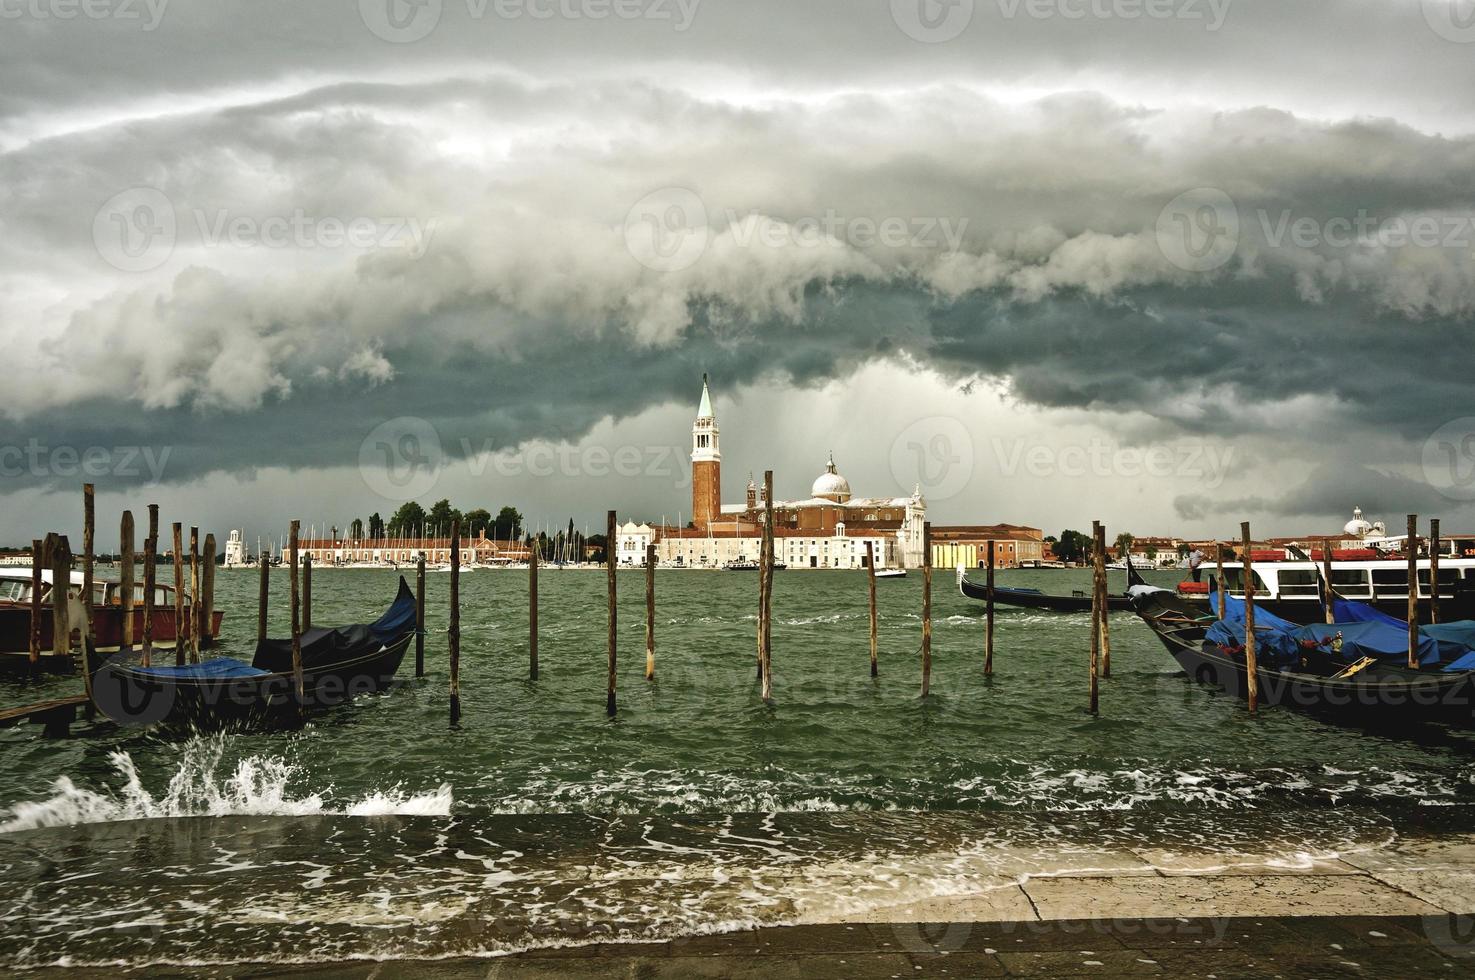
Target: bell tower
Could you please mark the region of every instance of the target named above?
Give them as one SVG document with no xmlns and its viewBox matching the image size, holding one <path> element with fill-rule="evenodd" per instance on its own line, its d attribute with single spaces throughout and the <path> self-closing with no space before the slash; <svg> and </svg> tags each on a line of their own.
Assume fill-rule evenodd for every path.
<svg viewBox="0 0 1475 980">
<path fill-rule="evenodd" d="M 692 472 L 692 518 L 694 526 L 700 529 L 718 520 L 721 510 L 719 428 L 712 409 L 707 377 L 704 373 L 702 392 L 697 417 L 693 425 Z"/>
</svg>

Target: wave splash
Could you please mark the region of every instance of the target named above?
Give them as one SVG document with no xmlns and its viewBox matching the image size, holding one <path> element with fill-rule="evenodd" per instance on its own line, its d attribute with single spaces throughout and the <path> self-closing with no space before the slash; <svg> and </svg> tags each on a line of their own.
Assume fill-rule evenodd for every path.
<svg viewBox="0 0 1475 980">
<path fill-rule="evenodd" d="M 122 780 L 119 787 L 101 792 L 77 785 L 65 774 L 53 781 L 51 798 L 37 802 L 22 802 L 11 807 L 0 827 L 0 833 L 88 823 L 195 816 L 256 815 L 301 816 L 316 815 L 376 816 L 381 815 L 448 816 L 454 798 L 449 783 L 430 792 L 413 794 L 397 786 L 335 805 L 320 791 L 295 796 L 290 784 L 303 774 L 299 768 L 277 757 L 254 755 L 240 760 L 224 779 L 218 776 L 226 743 L 224 736 L 196 737 L 186 744 L 181 762 L 162 793 L 156 794 L 145 787 L 131 756 L 122 750 L 109 753 L 109 761 Z"/>
</svg>

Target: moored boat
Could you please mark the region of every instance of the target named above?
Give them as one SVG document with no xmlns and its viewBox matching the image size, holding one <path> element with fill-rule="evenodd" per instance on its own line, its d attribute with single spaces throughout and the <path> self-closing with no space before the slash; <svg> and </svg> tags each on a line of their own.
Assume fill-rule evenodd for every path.
<svg viewBox="0 0 1475 980">
<path fill-rule="evenodd" d="M 118 655 L 108 658 L 89 650 L 93 695 L 98 708 L 113 721 L 132 726 L 163 725 L 205 728 L 233 727 L 298 717 L 290 639 L 270 639 L 258 642 L 251 664 L 225 656 L 188 666 L 143 666 Z M 337 706 L 387 686 L 397 672 L 416 629 L 415 595 L 401 576 L 397 596 L 385 613 L 374 623 L 308 630 L 300 639 L 304 687 L 301 711 Z"/>
<path fill-rule="evenodd" d="M 1324 618 L 1323 592 L 1324 570 L 1316 554 L 1298 559 L 1252 562 L 1256 607 L 1293 622 L 1312 623 Z M 1330 585 L 1342 598 L 1366 603 L 1380 612 L 1404 620 L 1409 602 L 1408 565 L 1406 558 L 1359 557 L 1345 560 L 1334 549 Z M 1439 564 L 1439 618 L 1445 620 L 1475 619 L 1475 558 L 1443 557 Z M 1229 597 L 1244 598 L 1244 563 L 1226 561 L 1222 567 L 1208 562 L 1201 567 L 1204 577 L 1223 578 Z M 1416 600 L 1419 620 L 1427 622 L 1431 617 L 1431 561 L 1426 557 L 1416 559 Z"/>
<path fill-rule="evenodd" d="M 30 652 L 32 568 L 16 566 L 0 569 L 0 673 L 31 673 Z M 93 583 L 93 631 L 97 650 L 108 654 L 123 647 L 125 618 L 120 581 L 95 579 Z M 54 654 L 52 595 L 52 572 L 43 568 L 40 629 L 40 659 L 33 670 L 43 673 L 73 673 L 80 663 L 75 656 Z M 152 621 L 153 645 L 172 649 L 177 639 L 173 587 L 159 583 L 155 587 Z M 67 588 L 70 626 L 79 634 L 83 616 L 81 597 L 85 584 L 83 573 L 72 571 Z M 144 620 L 144 586 L 138 581 L 133 588 L 132 635 L 135 646 L 142 641 Z M 212 611 L 210 628 L 201 645 L 207 647 L 219 636 L 224 612 Z M 187 595 L 184 602 L 185 616 L 190 616 L 191 602 Z"/>
<path fill-rule="evenodd" d="M 1069 613 L 1089 613 L 1092 607 L 1092 598 L 1089 592 L 1077 589 L 1069 595 L 1050 593 L 1031 588 L 1004 587 L 994 584 L 994 604 Z M 961 594 L 968 598 L 983 601 L 988 599 L 987 585 L 970 580 L 961 566 L 957 570 L 957 580 Z M 1126 593 L 1107 595 L 1108 608 L 1113 611 L 1130 611 L 1132 607 L 1131 599 Z M 1134 578 L 1139 581 L 1134 569 L 1129 569 L 1129 583 Z"/>
<path fill-rule="evenodd" d="M 1423 635 L 1417 639 L 1419 670 L 1407 667 L 1408 633 L 1383 622 L 1320 623 L 1300 626 L 1257 607 L 1255 632 L 1257 652 L 1255 676 L 1259 703 L 1295 708 L 1373 724 L 1440 721 L 1469 727 L 1475 720 L 1475 649 L 1465 644 Z M 1131 590 L 1135 610 L 1191 679 L 1247 699 L 1250 672 L 1246 661 L 1243 602 L 1226 596 L 1227 615 L 1223 622 L 1172 591 L 1139 585 Z M 1475 624 L 1466 624 L 1474 634 Z"/>
</svg>

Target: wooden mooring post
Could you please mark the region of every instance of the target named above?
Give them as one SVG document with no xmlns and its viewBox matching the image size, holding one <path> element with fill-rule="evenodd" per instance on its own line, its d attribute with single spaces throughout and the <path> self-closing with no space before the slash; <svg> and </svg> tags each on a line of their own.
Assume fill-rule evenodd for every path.
<svg viewBox="0 0 1475 980">
<path fill-rule="evenodd" d="M 1417 565 L 1419 540 L 1417 515 L 1409 514 L 1407 520 L 1407 536 L 1406 540 L 1408 593 L 1407 608 L 1408 649 L 1407 666 L 1410 670 L 1418 669 L 1418 601 L 1419 585 L 1417 575 Z"/>
<path fill-rule="evenodd" d="M 773 472 L 766 469 L 764 479 L 765 511 L 764 515 L 760 577 L 762 588 L 762 600 L 760 614 L 760 637 L 763 681 L 762 686 L 762 697 L 765 702 L 771 702 L 773 695 L 772 643 L 772 592 L 775 555 L 773 500 Z"/>
<path fill-rule="evenodd" d="M 1439 620 L 1439 571 L 1441 543 L 1440 522 L 1438 518 L 1430 519 L 1430 540 L 1429 547 L 1430 569 L 1430 582 L 1429 586 L 1430 600 L 1429 620 L 1431 624 L 1437 624 Z"/>
<path fill-rule="evenodd" d="M 267 640 L 270 585 L 270 562 L 265 554 L 258 554 L 258 595 L 257 640 L 261 642 Z"/>
<path fill-rule="evenodd" d="M 200 646 L 211 647 L 214 641 L 213 628 L 216 540 L 211 532 L 205 536 L 204 543 L 202 578 L 202 597 L 200 621 Z"/>
<path fill-rule="evenodd" d="M 312 577 L 313 557 L 310 551 L 302 556 L 302 626 L 304 633 L 312 628 Z"/>
<path fill-rule="evenodd" d="M 1329 625 L 1335 623 L 1335 589 L 1333 583 L 1333 561 L 1331 543 L 1331 539 L 1323 539 L 1323 561 L 1322 568 L 1326 594 L 1324 609 L 1325 623 Z"/>
<path fill-rule="evenodd" d="M 39 666 L 42 627 L 41 629 L 43 578 L 43 569 L 45 561 L 44 546 L 42 539 L 32 539 L 32 569 L 30 602 L 29 657 L 30 669 L 34 673 L 38 670 Z"/>
<path fill-rule="evenodd" d="M 52 653 L 57 656 L 66 656 L 70 654 L 70 613 L 68 597 L 71 568 L 71 561 L 67 539 L 54 533 L 49 533 L 43 546 L 45 562 L 52 574 L 52 612 L 53 636 Z"/>
<path fill-rule="evenodd" d="M 64 535 L 56 535 L 54 544 L 49 545 L 51 551 L 53 632 L 53 654 L 63 657 L 71 655 L 71 634 L 73 627 L 71 620 L 69 604 L 72 558 L 68 538 Z M 93 699 L 92 674 L 88 667 L 86 656 L 91 639 L 86 634 L 86 621 L 76 624 L 81 634 L 82 650 L 82 671 L 89 712 L 95 703 Z"/>
<path fill-rule="evenodd" d="M 1102 558 L 1100 577 L 1101 600 L 1100 605 L 1101 628 L 1100 663 L 1100 677 L 1109 679 L 1111 675 L 1110 610 L 1109 572 L 1106 566 L 1106 528 L 1103 522 L 1100 526 Z M 1130 549 L 1126 549 L 1126 553 L 1122 557 L 1129 566 L 1131 560 Z"/>
<path fill-rule="evenodd" d="M 158 535 L 159 525 L 159 506 L 151 503 L 148 507 L 148 534 L 145 544 L 144 567 L 144 603 L 142 649 L 141 659 L 143 666 L 151 666 L 154 636 L 154 609 L 156 604 Z"/>
<path fill-rule="evenodd" d="M 925 698 L 930 695 L 930 680 L 932 661 L 932 619 L 931 614 L 932 578 L 931 522 L 923 522 L 923 562 L 922 567 L 923 577 L 922 646 L 921 650 L 922 664 L 921 696 Z"/>
<path fill-rule="evenodd" d="M 529 546 L 529 678 L 537 681 L 539 674 L 539 653 L 538 649 L 539 635 L 538 558 L 537 547 Z"/>
<path fill-rule="evenodd" d="M 1225 565 L 1227 558 L 1227 551 L 1222 542 L 1216 542 L 1217 553 L 1216 557 L 1218 580 L 1216 584 L 1217 602 L 1217 617 L 1221 622 L 1226 618 L 1227 610 L 1227 602 L 1226 598 L 1227 584 Z"/>
<path fill-rule="evenodd" d="M 1099 521 L 1092 521 L 1092 590 L 1088 701 L 1088 712 L 1093 715 L 1099 714 L 1099 663 L 1100 659 L 1103 591 L 1102 583 L 1104 578 L 1104 535 Z"/>
<path fill-rule="evenodd" d="M 172 550 L 174 577 L 174 625 L 176 666 L 184 666 L 186 657 L 185 647 L 187 632 L 187 628 L 184 610 L 184 598 L 185 592 L 183 554 L 183 531 L 181 522 L 173 522 L 172 527 Z"/>
<path fill-rule="evenodd" d="M 119 556 L 120 566 L 120 608 L 122 619 L 122 650 L 131 651 L 134 645 L 134 606 L 135 574 L 134 561 L 135 529 L 134 518 L 131 510 L 124 510 L 121 515 Z"/>
<path fill-rule="evenodd" d="M 453 516 L 451 525 L 450 548 L 450 601 L 448 634 L 450 669 L 450 722 L 452 726 L 458 725 L 461 718 L 460 677 L 460 614 L 459 591 L 460 569 L 460 519 Z"/>
<path fill-rule="evenodd" d="M 992 538 L 987 541 L 986 600 L 985 611 L 986 619 L 985 642 L 985 661 L 984 670 L 985 676 L 991 676 L 993 672 L 994 640 L 995 634 L 995 576 L 996 544 Z"/>
<path fill-rule="evenodd" d="M 81 624 L 84 673 L 88 678 L 88 692 L 90 698 L 90 671 L 86 670 L 85 652 L 89 644 L 95 644 L 95 613 L 93 599 L 95 532 L 95 486 L 88 483 L 83 486 L 84 498 L 83 561 L 82 607 L 85 621 Z"/>
<path fill-rule="evenodd" d="M 655 617 L 656 613 L 655 588 L 656 546 L 648 543 L 645 554 L 646 588 L 646 680 L 655 680 Z"/>
<path fill-rule="evenodd" d="M 874 678 L 878 676 L 878 619 L 876 575 L 874 542 L 866 541 L 866 554 L 868 590 L 869 634 L 870 676 Z"/>
<path fill-rule="evenodd" d="M 607 717 L 615 717 L 616 710 L 617 622 L 616 547 L 616 511 L 610 510 L 607 514 L 605 545 L 608 623 L 607 642 Z"/>
<path fill-rule="evenodd" d="M 298 540 L 300 528 L 300 520 L 292 520 L 289 529 L 289 590 L 291 647 L 294 693 L 300 714 L 305 713 L 305 694 L 301 642 L 301 612 L 299 582 Z"/>
<path fill-rule="evenodd" d="M 1258 704 L 1257 641 L 1254 624 L 1255 600 L 1255 585 L 1251 534 L 1249 522 L 1242 522 L 1241 529 L 1245 607 L 1245 658 L 1247 678 L 1247 709 L 1252 713 L 1256 712 Z"/>
<path fill-rule="evenodd" d="M 189 584 L 190 589 L 188 617 L 189 653 L 190 663 L 195 664 L 199 663 L 199 632 L 198 623 L 200 607 L 200 560 L 198 527 L 191 525 L 189 544 Z"/>
<path fill-rule="evenodd" d="M 765 562 L 767 543 L 766 515 L 764 524 L 760 524 L 760 532 L 757 581 L 758 587 L 758 608 L 755 629 L 756 653 L 756 678 L 760 685 L 760 694 L 765 682 L 766 670 L 764 640 L 765 607 L 768 597 L 766 578 L 769 570 Z M 767 503 L 765 497 L 765 515 Z"/>
<path fill-rule="evenodd" d="M 416 678 L 425 677 L 425 633 L 426 629 L 425 608 L 425 558 L 422 550 L 417 559 L 416 566 L 416 623 L 415 662 Z"/>
</svg>

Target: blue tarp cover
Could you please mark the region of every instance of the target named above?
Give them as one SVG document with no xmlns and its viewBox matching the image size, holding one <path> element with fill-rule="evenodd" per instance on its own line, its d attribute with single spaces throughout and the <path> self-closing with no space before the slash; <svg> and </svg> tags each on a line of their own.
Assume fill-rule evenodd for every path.
<svg viewBox="0 0 1475 980">
<path fill-rule="evenodd" d="M 1467 620 L 1420 626 L 1420 632 L 1434 641 L 1438 645 L 1439 661 L 1447 664 L 1445 670 L 1475 669 L 1475 621 Z M 1385 613 L 1366 603 L 1338 598 L 1334 602 L 1334 615 L 1338 622 L 1380 622 L 1399 631 L 1406 641 L 1407 623 Z"/>
<path fill-rule="evenodd" d="M 177 666 L 156 666 L 145 668 L 137 668 L 140 672 L 159 677 L 181 679 L 204 679 L 259 676 L 268 673 L 236 659 L 221 656 L 195 665 Z"/>
<path fill-rule="evenodd" d="M 1256 608 L 1257 655 L 1260 662 L 1276 667 L 1288 667 L 1296 664 L 1307 645 L 1313 644 L 1326 654 L 1333 654 L 1332 637 L 1341 632 L 1342 642 L 1339 658 L 1350 664 L 1366 656 L 1378 659 L 1407 659 L 1408 635 L 1406 626 L 1369 608 L 1372 616 L 1356 621 L 1300 626 Z M 1226 619 L 1209 627 L 1205 642 L 1235 650 L 1244 646 L 1244 601 L 1226 595 Z M 1420 635 L 1418 651 L 1420 665 L 1432 665 L 1465 653 L 1443 645 L 1430 635 Z"/>
</svg>

